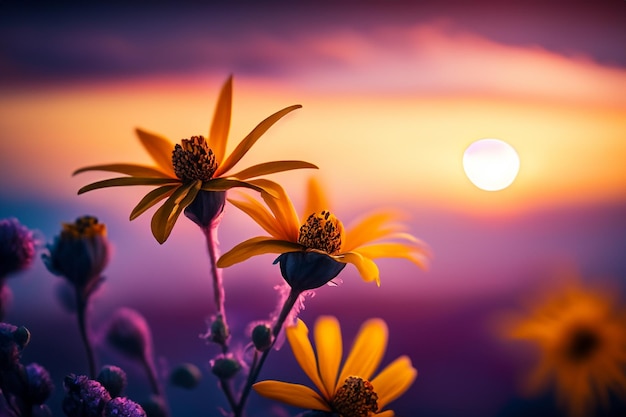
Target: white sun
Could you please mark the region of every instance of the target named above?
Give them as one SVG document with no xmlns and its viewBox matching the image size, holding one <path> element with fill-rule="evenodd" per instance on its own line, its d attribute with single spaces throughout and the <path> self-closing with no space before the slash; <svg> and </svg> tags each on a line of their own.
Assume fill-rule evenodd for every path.
<svg viewBox="0 0 626 417">
<path fill-rule="evenodd" d="M 519 171 L 520 165 L 520 160 L 518 154 L 512 146 L 503 141 L 496 139 L 482 139 L 472 143 L 465 151 L 463 158 L 463 166 L 466 174 L 469 179 L 474 185 L 483 190 L 490 191 L 496 191 L 504 189 L 513 183 Z"/>
</svg>

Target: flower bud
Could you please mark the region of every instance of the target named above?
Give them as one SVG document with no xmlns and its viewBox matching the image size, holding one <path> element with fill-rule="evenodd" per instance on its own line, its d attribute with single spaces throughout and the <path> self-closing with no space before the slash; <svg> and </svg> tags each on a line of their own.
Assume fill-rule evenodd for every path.
<svg viewBox="0 0 626 417">
<path fill-rule="evenodd" d="M 29 343 L 30 342 L 30 338 L 31 336 L 29 331 L 26 327 L 22 326 L 19 326 L 13 333 L 13 338 L 15 342 L 20 348 L 21 349 L 25 348 Z"/>
<path fill-rule="evenodd" d="M 168 409 L 162 397 L 153 395 L 147 400 L 142 402 L 141 406 L 144 410 L 147 416 L 148 417 L 169 417 Z"/>
<path fill-rule="evenodd" d="M 256 349 L 262 352 L 270 348 L 274 340 L 270 326 L 266 324 L 260 324 L 255 326 L 252 332 L 251 338 L 254 345 Z"/>
<path fill-rule="evenodd" d="M 225 323 L 221 314 L 218 314 L 212 322 L 211 321 L 210 328 L 208 334 L 204 336 L 205 339 L 211 342 L 221 345 L 225 345 L 230 335 L 228 327 L 226 323 Z"/>
<path fill-rule="evenodd" d="M 42 366 L 36 363 L 31 363 L 25 367 L 25 370 L 27 382 L 27 394 L 29 403 L 36 405 L 41 405 L 48 399 L 54 387 L 49 372 Z"/>
<path fill-rule="evenodd" d="M 212 191 L 200 190 L 195 198 L 184 210 L 184 214 L 201 228 L 205 229 L 211 226 L 214 222 L 218 221 L 224 209 L 226 197 L 226 192 L 222 191 Z"/>
<path fill-rule="evenodd" d="M 16 326 L 6 323 L 0 323 L 0 369 L 1 371 L 13 369 L 12 368 L 19 364 L 20 355 L 22 344 L 17 341 L 15 336 L 18 329 Z"/>
<path fill-rule="evenodd" d="M 217 376 L 221 380 L 227 380 L 233 378 L 241 369 L 241 364 L 235 359 L 231 356 L 227 357 L 221 356 L 211 362 L 211 370 L 213 374 Z"/>
<path fill-rule="evenodd" d="M 152 339 L 150 329 L 144 317 L 138 312 L 129 308 L 122 307 L 116 310 L 108 328 L 106 336 L 108 342 L 122 353 L 133 359 L 142 361 L 151 357 Z"/>
<path fill-rule="evenodd" d="M 127 386 L 127 376 L 124 370 L 119 367 L 112 365 L 104 365 L 100 371 L 96 379 L 106 388 L 112 398 L 119 397 Z"/>
<path fill-rule="evenodd" d="M 194 365 L 189 363 L 185 363 L 180 365 L 171 372 L 169 380 L 170 380 L 170 383 L 176 386 L 187 389 L 192 389 L 196 387 L 199 383 L 202 377 L 201 371 Z"/>
</svg>

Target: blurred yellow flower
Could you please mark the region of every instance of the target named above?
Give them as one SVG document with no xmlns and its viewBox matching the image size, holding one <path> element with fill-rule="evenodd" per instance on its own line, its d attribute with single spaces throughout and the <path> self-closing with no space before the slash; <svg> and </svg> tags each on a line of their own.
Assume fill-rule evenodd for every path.
<svg viewBox="0 0 626 417">
<path fill-rule="evenodd" d="M 141 143 L 156 163 L 153 167 L 134 164 L 122 163 L 91 166 L 78 169 L 74 174 L 90 171 L 105 171 L 125 174 L 126 176 L 99 181 L 82 187 L 77 193 L 81 194 L 96 189 L 117 186 L 148 185 L 158 187 L 147 194 L 131 212 L 130 219 L 134 219 L 162 200 L 167 198 L 166 202 L 153 214 L 151 226 L 153 235 L 159 243 L 165 243 L 180 213 L 205 191 L 212 192 L 222 192 L 234 187 L 245 187 L 261 191 L 260 187 L 253 178 L 272 173 L 301 168 L 317 168 L 315 165 L 301 161 L 275 161 L 258 164 L 234 173 L 229 173 L 254 144 L 271 126 L 288 113 L 301 107 L 300 105 L 289 106 L 271 115 L 256 126 L 238 145 L 228 156 L 226 152 L 227 142 L 231 119 L 232 91 L 232 75 L 222 87 L 207 140 L 202 136 L 193 136 L 175 145 L 163 137 L 140 129 L 135 129 Z M 217 198 L 216 207 L 209 211 L 215 217 L 221 213 L 224 198 L 221 196 L 221 207 Z"/>
<path fill-rule="evenodd" d="M 342 223 L 329 210 L 327 200 L 319 184 L 314 178 L 309 181 L 306 207 L 303 217 L 299 220 L 291 201 L 283 189 L 277 184 L 262 180 L 257 181 L 264 189 L 273 191 L 277 199 L 264 190 L 261 194 L 269 210 L 251 196 L 245 196 L 245 201 L 228 200 L 234 205 L 246 213 L 270 235 L 251 238 L 235 246 L 218 260 L 218 267 L 227 267 L 245 260 L 253 256 L 268 253 L 282 254 L 277 260 L 281 265 L 283 276 L 292 287 L 302 290 L 317 288 L 334 278 L 348 262 L 355 265 L 364 281 L 379 281 L 379 270 L 373 259 L 385 257 L 408 259 L 420 267 L 425 267 L 429 252 L 424 243 L 405 231 L 405 227 L 397 221 L 398 213 L 386 212 L 375 213 L 365 217 L 353 227 L 345 230 Z M 380 242 L 383 238 L 396 240 Z"/>
<path fill-rule="evenodd" d="M 593 415 L 592 411 L 597 402 L 608 405 L 610 392 L 614 391 L 626 399 L 626 312 L 618 307 L 610 295 L 601 291 L 584 288 L 579 284 L 571 283 L 559 291 L 548 295 L 542 303 L 537 303 L 528 316 L 518 321 L 511 327 L 508 335 L 510 338 L 529 341 L 539 346 L 541 358 L 528 380 L 528 388 L 533 392 L 543 389 L 553 380 L 558 401 L 565 407 L 571 416 L 581 417 Z"/>
<path fill-rule="evenodd" d="M 412 366 L 410 358 L 402 355 L 386 367 L 376 376 L 372 378 L 381 361 L 386 349 L 388 334 L 386 323 L 380 319 L 370 319 L 363 324 L 350 351 L 346 360 L 340 370 L 343 349 L 340 325 L 337 319 L 331 316 L 322 316 L 316 322 L 314 332 L 316 354 L 309 340 L 307 327 L 300 319 L 295 326 L 286 327 L 286 334 L 294 355 L 300 366 L 314 384 L 319 392 L 303 385 L 269 380 L 256 383 L 253 388 L 262 396 L 294 406 L 314 410 L 336 413 L 343 417 L 368 417 L 374 415 L 388 417 L 394 416 L 394 412 L 390 410 L 382 411 L 389 403 L 403 394 L 411 385 L 417 376 L 417 370 Z"/>
</svg>

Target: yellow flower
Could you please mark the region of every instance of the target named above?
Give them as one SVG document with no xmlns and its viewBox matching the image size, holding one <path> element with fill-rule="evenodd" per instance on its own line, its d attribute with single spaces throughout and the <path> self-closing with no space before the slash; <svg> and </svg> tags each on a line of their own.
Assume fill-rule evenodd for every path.
<svg viewBox="0 0 626 417">
<path fill-rule="evenodd" d="M 626 313 L 617 307 L 609 295 L 597 290 L 586 289 L 577 284 L 570 284 L 534 307 L 529 315 L 512 326 L 509 337 L 533 342 L 540 348 L 541 360 L 528 379 L 528 388 L 532 391 L 543 389 L 552 379 L 555 385 L 557 398 L 572 416 L 583 416 L 592 415 L 592 410 L 598 401 L 607 406 L 610 391 L 614 391 L 626 398 Z"/>
<path fill-rule="evenodd" d="M 316 321 L 314 332 L 316 355 L 308 338 L 308 328 L 300 319 L 295 326 L 286 327 L 286 334 L 294 355 L 300 366 L 317 388 L 318 392 L 304 385 L 269 380 L 256 383 L 253 387 L 260 395 L 294 406 L 309 409 L 337 413 L 342 417 L 368 417 L 373 415 L 391 417 L 395 414 L 392 410 L 380 411 L 388 404 L 403 394 L 411 385 L 417 376 L 417 370 L 412 366 L 410 358 L 403 356 L 399 357 L 372 379 L 372 376 L 378 367 L 386 349 L 388 334 L 386 323 L 380 319 L 370 319 L 363 324 L 348 356 L 340 370 L 342 355 L 342 337 L 339 323 L 335 317 L 323 316 Z"/>
<path fill-rule="evenodd" d="M 218 260 L 218 267 L 227 267 L 259 254 L 277 253 L 282 255 L 275 261 L 280 263 L 282 275 L 292 287 L 302 290 L 320 287 L 336 276 L 347 263 L 354 264 L 364 281 L 376 281 L 379 285 L 379 271 L 374 259 L 383 257 L 402 258 L 409 260 L 421 267 L 425 267 L 428 254 L 425 244 L 404 230 L 404 226 L 397 222 L 398 214 L 389 212 L 378 212 L 365 217 L 353 227 L 345 230 L 342 223 L 331 213 L 326 199 L 318 182 L 312 179 L 309 183 L 306 207 L 303 217 L 299 220 L 291 201 L 282 188 L 277 184 L 259 180 L 265 189 L 273 190 L 277 199 L 264 190 L 261 194 L 270 211 L 249 195 L 245 201 L 228 200 L 234 205 L 246 213 L 266 231 L 271 235 L 251 238 L 237 245 Z M 395 241 L 379 242 L 383 239 L 394 239 Z"/>
<path fill-rule="evenodd" d="M 256 126 L 238 145 L 229 155 L 225 154 L 231 118 L 232 90 L 232 77 L 229 77 L 221 89 L 208 138 L 201 136 L 193 136 L 175 145 L 163 137 L 140 129 L 136 129 L 139 140 L 157 165 L 150 166 L 122 163 L 91 166 L 78 169 L 74 174 L 90 171 L 105 171 L 125 174 L 126 176 L 99 181 L 82 187 L 77 194 L 97 189 L 116 186 L 149 185 L 158 187 L 147 194 L 131 212 L 130 219 L 134 219 L 162 200 L 167 198 L 163 205 L 153 214 L 151 226 L 152 232 L 159 244 L 165 242 L 181 212 L 200 196 L 208 207 L 209 219 L 222 213 L 224 199 L 223 192 L 234 187 L 245 187 L 261 191 L 260 187 L 253 178 L 272 173 L 301 168 L 317 168 L 315 165 L 301 161 L 275 161 L 258 164 L 234 173 L 230 173 L 235 166 L 254 144 L 271 126 L 288 113 L 301 107 L 300 105 L 289 106 L 271 115 Z M 221 198 L 213 198 L 205 192 L 221 192 Z M 197 223 L 203 213 L 188 216 Z M 207 211 L 207 207 L 199 209 Z"/>
</svg>

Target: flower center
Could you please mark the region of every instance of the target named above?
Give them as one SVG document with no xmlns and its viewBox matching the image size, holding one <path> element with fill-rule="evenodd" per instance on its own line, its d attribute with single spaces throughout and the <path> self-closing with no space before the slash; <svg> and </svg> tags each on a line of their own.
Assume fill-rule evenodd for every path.
<svg viewBox="0 0 626 417">
<path fill-rule="evenodd" d="M 337 391 L 333 399 L 332 404 L 333 409 L 343 417 L 368 417 L 379 410 L 377 405 L 378 396 L 374 391 L 372 384 L 368 381 L 356 376 L 351 376 L 346 379 L 344 383 Z"/>
<path fill-rule="evenodd" d="M 172 156 L 172 162 L 175 174 L 179 178 L 184 181 L 194 181 L 196 180 L 207 181 L 211 179 L 217 168 L 217 164 L 214 153 L 209 147 L 203 136 L 193 136 L 189 139 L 182 139 L 180 144 L 176 144 Z"/>
<path fill-rule="evenodd" d="M 106 236 L 106 228 L 105 224 L 99 223 L 97 218 L 92 216 L 83 216 L 76 219 L 75 223 L 64 223 L 61 233 L 61 237 L 74 239 L 83 238 L 89 238 L 97 236 Z"/>
<path fill-rule="evenodd" d="M 342 223 L 332 214 L 328 211 L 323 211 L 319 213 L 314 213 L 309 216 L 304 224 L 300 227 L 298 243 L 308 248 L 320 250 L 332 255 L 338 253 L 341 248 L 343 234 L 344 232 Z"/>
<path fill-rule="evenodd" d="M 599 335 L 590 328 L 582 327 L 575 330 L 571 335 L 567 345 L 566 346 L 566 354 L 571 361 L 578 362 L 585 361 L 597 351 L 601 341 Z"/>
</svg>

